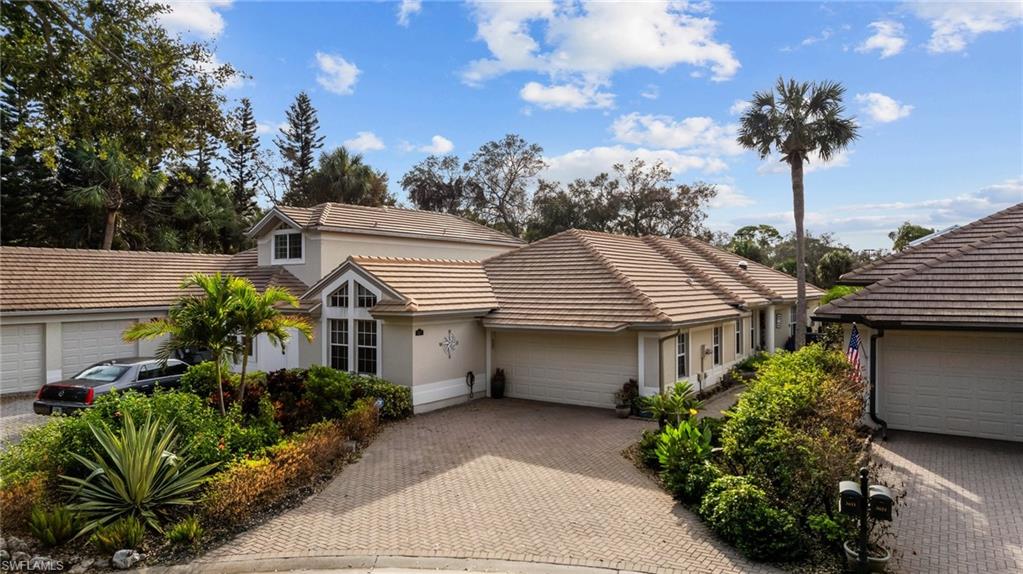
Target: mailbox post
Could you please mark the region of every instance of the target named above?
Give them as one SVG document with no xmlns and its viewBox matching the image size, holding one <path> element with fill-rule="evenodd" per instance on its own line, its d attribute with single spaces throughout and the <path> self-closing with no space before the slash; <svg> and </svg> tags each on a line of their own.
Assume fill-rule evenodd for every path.
<svg viewBox="0 0 1023 574">
<path fill-rule="evenodd" d="M 839 485 L 839 511 L 843 514 L 856 517 L 859 522 L 859 529 L 857 565 L 858 572 L 865 574 L 869 572 L 868 541 L 868 519 L 887 521 L 892 521 L 893 498 L 889 489 L 880 485 L 870 485 L 868 478 L 868 469 L 864 467 L 859 470 L 859 481 L 841 481 Z"/>
</svg>

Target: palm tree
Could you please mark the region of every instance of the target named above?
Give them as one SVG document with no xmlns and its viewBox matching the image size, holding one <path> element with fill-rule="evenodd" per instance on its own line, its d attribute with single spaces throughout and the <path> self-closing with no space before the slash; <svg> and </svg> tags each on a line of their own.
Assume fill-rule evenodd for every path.
<svg viewBox="0 0 1023 574">
<path fill-rule="evenodd" d="M 857 138 L 858 127 L 854 118 L 843 117 L 845 110 L 842 104 L 845 89 L 840 83 L 825 81 L 818 84 L 779 79 L 774 91 L 754 92 L 750 107 L 741 117 L 737 141 L 743 147 L 757 151 L 763 160 L 776 153 L 790 166 L 796 238 L 797 312 L 795 332 L 795 345 L 797 349 L 805 345 L 806 317 L 806 274 L 804 225 L 804 200 L 803 165 L 813 155 L 826 162 Z"/>
<path fill-rule="evenodd" d="M 246 389 L 246 379 L 249 351 L 258 335 L 266 334 L 272 343 L 282 347 L 290 338 L 289 329 L 295 329 L 304 335 L 308 341 L 312 341 L 312 325 L 303 317 L 283 314 L 278 305 L 285 304 L 298 307 L 298 299 L 285 289 L 278 287 L 268 287 L 260 294 L 249 281 L 243 280 L 233 295 L 235 320 L 241 340 L 241 369 L 238 402 L 243 402 Z"/>
<path fill-rule="evenodd" d="M 372 206 L 380 206 L 393 203 L 386 189 L 386 175 L 372 169 L 365 161 L 361 154 L 353 154 L 342 146 L 320 156 L 318 168 L 310 178 L 307 193 L 310 205 L 326 202 L 336 202 Z"/>
<path fill-rule="evenodd" d="M 115 142 L 104 142 L 97 148 L 89 147 L 80 151 L 79 155 L 82 166 L 89 179 L 98 182 L 93 185 L 75 188 L 69 191 L 68 196 L 73 204 L 105 210 L 105 227 L 102 249 L 111 250 L 116 229 L 118 216 L 127 198 L 155 196 L 162 192 L 166 184 L 166 178 L 162 172 L 149 170 L 147 165 L 131 161 Z"/>
<path fill-rule="evenodd" d="M 196 273 L 187 278 L 181 285 L 182 289 L 197 288 L 201 293 L 182 296 L 170 309 L 167 317 L 133 325 L 124 332 L 123 339 L 127 342 L 150 340 L 166 336 L 167 340 L 158 347 L 157 356 L 163 359 L 168 358 L 174 350 L 196 348 L 209 350 L 215 364 L 221 414 L 226 414 L 222 382 L 222 370 L 226 359 L 237 355 L 240 350 L 239 331 L 235 309 L 235 294 L 251 283 L 244 279 L 218 273 L 211 275 Z"/>
</svg>

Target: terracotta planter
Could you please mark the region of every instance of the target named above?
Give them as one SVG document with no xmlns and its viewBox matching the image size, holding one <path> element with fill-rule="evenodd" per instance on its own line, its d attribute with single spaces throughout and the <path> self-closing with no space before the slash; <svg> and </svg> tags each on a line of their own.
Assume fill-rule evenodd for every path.
<svg viewBox="0 0 1023 574">
<path fill-rule="evenodd" d="M 870 550 L 868 550 L 868 571 L 874 573 L 882 573 L 886 572 L 887 565 L 891 557 L 891 553 L 887 549 L 881 548 L 879 549 L 871 549 L 875 551 L 880 550 L 884 554 L 879 556 L 872 555 Z M 843 544 L 847 562 L 847 570 L 851 572 L 858 572 L 859 562 L 859 553 L 856 544 L 848 541 Z"/>
</svg>

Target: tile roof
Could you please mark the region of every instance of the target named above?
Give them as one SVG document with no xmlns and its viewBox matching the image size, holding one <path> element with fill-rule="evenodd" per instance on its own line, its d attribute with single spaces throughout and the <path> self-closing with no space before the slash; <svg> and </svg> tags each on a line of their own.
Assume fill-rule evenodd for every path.
<svg viewBox="0 0 1023 574">
<path fill-rule="evenodd" d="M 525 243 L 521 240 L 453 214 L 393 207 L 372 207 L 335 203 L 323 203 L 311 208 L 279 206 L 274 209 L 304 228 L 356 233 L 412 237 L 460 242 L 519 246 Z M 249 233 L 257 233 L 273 214 L 273 209 Z"/>
<path fill-rule="evenodd" d="M 855 293 L 829 303 L 816 310 L 815 315 L 823 319 L 863 322 L 878 326 L 939 327 L 1023 330 L 1023 221 L 1016 216 L 1022 210 L 1010 209 L 995 215 L 1004 221 L 996 225 L 987 217 L 967 235 L 974 240 L 964 244 L 962 235 L 953 242 L 943 242 L 945 252 L 926 259 L 911 268 L 883 278 Z M 989 234 L 980 238 L 975 230 L 979 227 L 988 228 Z M 937 253 L 931 246 L 927 253 Z"/>
<path fill-rule="evenodd" d="M 929 260 L 993 235 L 1023 224 L 1023 202 L 961 227 L 955 228 L 901 251 L 871 262 L 843 275 L 840 279 L 840 283 L 852 285 L 868 285 L 880 280 L 909 270 Z"/>
<path fill-rule="evenodd" d="M 182 294 L 179 284 L 187 276 L 196 272 L 208 273 L 223 272 L 248 277 L 260 291 L 270 284 L 286 287 L 298 296 L 307 286 L 281 267 L 256 267 L 256 250 L 230 255 L 19 247 L 2 246 L 0 253 L 0 312 L 64 310 L 108 309 L 142 307 L 166 307 Z"/>
<path fill-rule="evenodd" d="M 351 260 L 401 295 L 405 300 L 382 299 L 372 310 L 374 314 L 391 313 L 421 313 L 490 310 L 498 307 L 498 302 L 480 262 L 474 261 L 373 257 L 354 256 Z"/>
</svg>

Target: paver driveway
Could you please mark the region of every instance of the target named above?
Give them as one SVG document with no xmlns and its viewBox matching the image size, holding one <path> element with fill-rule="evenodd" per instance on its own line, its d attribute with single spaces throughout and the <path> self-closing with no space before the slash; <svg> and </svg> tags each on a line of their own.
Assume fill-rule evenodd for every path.
<svg viewBox="0 0 1023 574">
<path fill-rule="evenodd" d="M 965 573 L 1006 574 L 1023 572 L 1023 444 L 897 431 L 892 431 L 890 441 L 875 443 L 874 456 L 890 464 L 898 477 L 906 483 L 906 505 L 893 524 L 897 533 L 894 565 L 899 573 Z"/>
<path fill-rule="evenodd" d="M 356 554 L 434 556 L 519 560 L 668 572 L 756 572 L 770 569 L 747 561 L 709 532 L 692 513 L 674 505 L 672 499 L 621 455 L 621 451 L 638 438 L 648 422 L 616 419 L 610 411 L 510 400 L 485 400 L 420 416 L 388 428 L 366 451 L 361 461 L 345 469 L 326 489 L 299 507 L 243 535 L 212 553 L 209 557 L 236 560 L 241 556 L 306 555 Z"/>
</svg>

